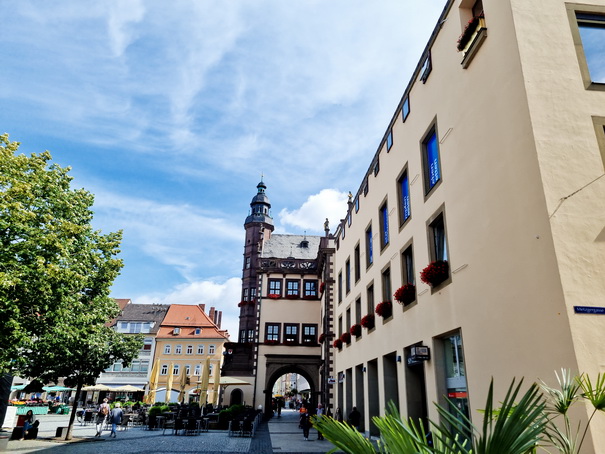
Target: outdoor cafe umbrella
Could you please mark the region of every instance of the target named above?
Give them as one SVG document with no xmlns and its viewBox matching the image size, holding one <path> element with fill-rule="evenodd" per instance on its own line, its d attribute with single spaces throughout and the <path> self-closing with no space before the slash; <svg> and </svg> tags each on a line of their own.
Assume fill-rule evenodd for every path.
<svg viewBox="0 0 605 454">
<path fill-rule="evenodd" d="M 207 358 L 202 375 L 200 386 L 200 407 L 207 403 L 207 395 L 209 380 L 210 358 Z M 204 397 L 202 400 L 202 394 L 203 393 Z"/>
<path fill-rule="evenodd" d="M 188 379 L 187 375 L 186 370 L 183 370 L 181 374 L 180 387 L 180 392 L 178 398 L 178 402 L 184 402 L 184 401 L 186 394 L 186 388 Z"/>
<path fill-rule="evenodd" d="M 146 398 L 145 403 L 152 405 L 155 403 L 155 397 L 159 379 L 160 368 L 159 359 L 157 359 L 152 369 L 150 377 L 149 388 Z"/>
<path fill-rule="evenodd" d="M 96 385 L 87 386 L 82 388 L 82 391 L 114 391 L 114 388 L 112 388 L 106 385 L 102 384 L 94 384 Z"/>
<path fill-rule="evenodd" d="M 165 403 L 169 403 L 170 401 L 171 394 L 173 381 L 173 363 L 171 363 L 169 369 L 168 379 L 166 387 L 165 402 Z"/>
<path fill-rule="evenodd" d="M 118 392 L 127 393 L 142 392 L 145 390 L 131 385 L 123 385 L 125 386 L 120 386 L 113 389 L 113 391 Z"/>
</svg>

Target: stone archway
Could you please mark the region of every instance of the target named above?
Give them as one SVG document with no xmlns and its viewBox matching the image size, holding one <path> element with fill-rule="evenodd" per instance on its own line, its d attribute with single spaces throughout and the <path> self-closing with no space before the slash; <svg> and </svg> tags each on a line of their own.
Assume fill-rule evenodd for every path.
<svg viewBox="0 0 605 454">
<path fill-rule="evenodd" d="M 241 389 L 240 388 L 236 388 L 231 391 L 230 396 L 230 401 L 229 405 L 239 405 L 243 403 L 243 393 Z"/>
<path fill-rule="evenodd" d="M 265 399 L 264 406 L 266 415 L 270 416 L 272 412 L 271 407 L 272 390 L 275 383 L 283 374 L 292 373 L 298 374 L 305 378 L 309 384 L 311 392 L 311 402 L 312 408 L 315 408 L 320 390 L 320 376 L 321 356 L 289 355 L 266 355 L 265 385 L 264 387 Z"/>
</svg>

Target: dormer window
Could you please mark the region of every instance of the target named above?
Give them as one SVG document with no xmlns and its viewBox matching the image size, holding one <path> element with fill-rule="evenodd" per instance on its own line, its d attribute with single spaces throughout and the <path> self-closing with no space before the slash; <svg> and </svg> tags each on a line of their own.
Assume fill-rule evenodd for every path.
<svg viewBox="0 0 605 454">
<path fill-rule="evenodd" d="M 200 335 L 201 333 L 201 328 L 196 328 L 194 334 L 196 335 Z"/>
<path fill-rule="evenodd" d="M 308 240 L 303 240 L 302 242 L 301 240 L 300 247 L 303 248 L 307 248 L 309 247 L 309 243 Z"/>
</svg>

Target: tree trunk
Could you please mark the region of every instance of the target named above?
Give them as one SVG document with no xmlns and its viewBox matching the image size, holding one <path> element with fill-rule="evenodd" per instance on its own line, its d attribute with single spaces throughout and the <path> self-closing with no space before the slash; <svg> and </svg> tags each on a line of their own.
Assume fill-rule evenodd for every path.
<svg viewBox="0 0 605 454">
<path fill-rule="evenodd" d="M 80 394 L 83 384 L 81 379 L 78 379 L 76 391 L 68 426 L 68 430 L 64 440 L 68 441 L 72 439 L 72 434 L 73 426 L 76 415 Z"/>
</svg>

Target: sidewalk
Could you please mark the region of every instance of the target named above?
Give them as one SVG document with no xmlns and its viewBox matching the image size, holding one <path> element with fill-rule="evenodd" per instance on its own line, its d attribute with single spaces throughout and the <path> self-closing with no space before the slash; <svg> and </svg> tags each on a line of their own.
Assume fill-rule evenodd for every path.
<svg viewBox="0 0 605 454">
<path fill-rule="evenodd" d="M 275 417 L 268 422 L 261 424 L 255 438 L 228 437 L 227 431 L 212 431 L 195 436 L 185 436 L 163 435 L 161 430 L 147 431 L 140 427 L 136 427 L 117 432 L 117 439 L 109 438 L 109 432 L 104 432 L 101 438 L 94 438 L 96 431 L 94 424 L 83 426 L 76 422 L 73 429 L 74 440 L 70 442 L 54 439 L 57 427 L 67 426 L 69 415 L 39 415 L 40 425 L 38 440 L 8 441 L 8 452 L 57 454 L 96 453 L 101 450 L 109 451 L 113 454 L 156 453 L 173 453 L 184 454 L 204 452 L 215 453 L 248 453 L 263 454 L 278 453 L 289 454 L 313 452 L 320 453 L 327 452 L 334 447 L 327 441 L 317 441 L 317 431 L 311 428 L 309 441 L 304 441 L 302 431 L 298 426 L 298 413 L 292 410 L 283 410 L 281 418 Z"/>
</svg>

